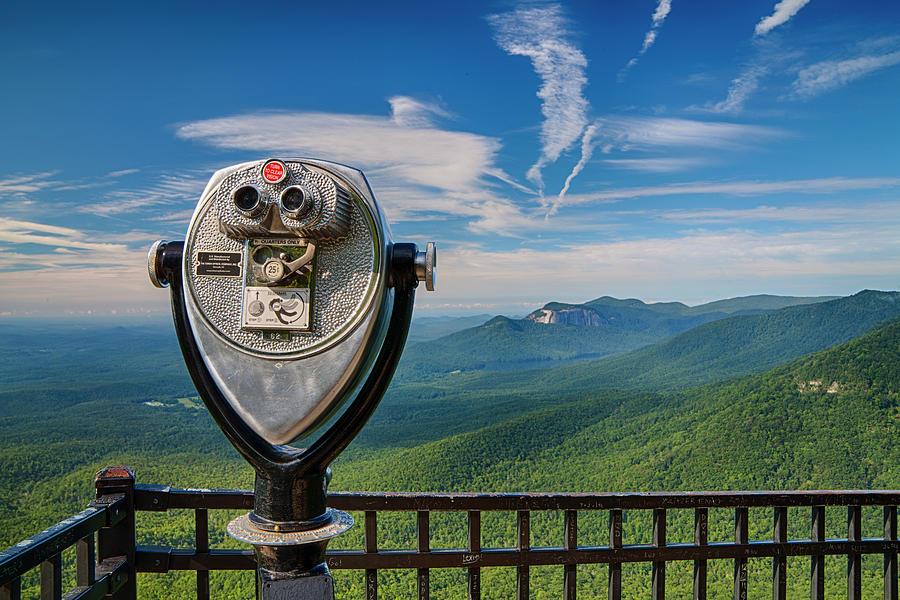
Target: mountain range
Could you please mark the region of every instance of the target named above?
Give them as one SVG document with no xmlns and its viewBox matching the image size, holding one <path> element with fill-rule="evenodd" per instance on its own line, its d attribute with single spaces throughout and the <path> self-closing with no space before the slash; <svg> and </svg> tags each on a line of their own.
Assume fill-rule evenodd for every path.
<svg viewBox="0 0 900 600">
<path fill-rule="evenodd" d="M 604 297 L 581 305 L 550 303 L 522 319 L 495 317 L 476 326 L 454 319 L 436 319 L 420 330 L 425 341 L 409 345 L 388 394 L 359 437 L 334 465 L 334 490 L 597 491 L 715 489 L 900 488 L 900 293 L 868 291 L 837 299 L 758 296 L 716 302 L 698 307 Z M 106 464 L 126 464 L 136 468 L 139 482 L 191 487 L 252 487 L 253 473 L 226 441 L 196 398 L 167 318 L 113 325 L 36 321 L 0 321 L 0 547 L 5 547 L 83 508 L 91 495 L 91 474 Z M 190 546 L 194 524 L 187 515 L 146 521 L 141 543 Z M 193 583 L 189 576 L 143 578 L 141 597 L 166 598 Z M 252 581 L 235 574 L 219 574 L 213 588 L 252 596 Z M 402 522 L 386 517 L 378 536 L 387 543 L 410 533 Z M 211 515 L 211 533 L 217 546 L 231 543 L 223 534 L 226 515 Z M 603 578 L 579 579 L 586 598 L 603 594 Z M 436 597 L 452 597 L 452 585 L 437 573 L 431 582 Z M 578 527 L 586 539 L 602 538 L 604 525 L 587 520 Z M 453 528 L 434 522 L 434 542 L 451 544 Z M 710 516 L 710 535 L 728 535 L 729 519 Z M 648 530 L 640 515 L 625 525 L 630 540 Z M 690 535 L 691 523 L 672 517 L 671 535 Z M 387 574 L 379 586 L 386 592 L 400 588 L 399 575 Z M 491 591 L 496 573 L 484 573 L 485 597 L 502 597 Z M 557 526 L 535 519 L 532 535 L 539 536 Z M 753 535 L 767 536 L 768 522 L 751 524 Z M 643 583 L 631 581 L 630 597 L 640 597 Z M 359 584 L 337 582 L 349 596 Z M 545 588 L 538 576 L 532 581 L 536 593 Z"/>
<path fill-rule="evenodd" d="M 456 370 L 498 370 L 543 368 L 563 363 L 601 357 L 636 349 L 703 324 L 739 314 L 754 314 L 791 306 L 819 303 L 835 297 L 794 297 L 758 295 L 717 301 L 691 307 L 678 302 L 646 303 L 636 299 L 618 299 L 606 296 L 581 304 L 551 302 L 521 319 L 498 316 L 479 325 L 432 340 L 407 346 L 401 368 L 400 377 L 418 377 Z"/>
</svg>

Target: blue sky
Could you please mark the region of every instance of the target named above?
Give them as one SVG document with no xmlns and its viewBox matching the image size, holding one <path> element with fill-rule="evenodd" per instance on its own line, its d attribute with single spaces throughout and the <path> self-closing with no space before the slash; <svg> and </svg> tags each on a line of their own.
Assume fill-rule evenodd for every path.
<svg viewBox="0 0 900 600">
<path fill-rule="evenodd" d="M 211 172 L 236 162 L 267 157 L 317 157 L 350 164 L 365 171 L 399 241 L 439 243 L 438 293 L 418 295 L 418 314 L 526 312 L 548 300 L 583 301 L 603 295 L 694 303 L 745 294 L 844 295 L 866 288 L 900 289 L 900 117 L 900 3 L 883 1 L 767 0 L 740 2 L 661 0 L 595 2 L 313 3 L 184 5 L 6 3 L 0 10 L 0 140 L 0 315 L 167 311 L 167 294 L 151 288 L 145 273 L 146 250 L 155 238 L 183 239 L 188 218 Z"/>
</svg>

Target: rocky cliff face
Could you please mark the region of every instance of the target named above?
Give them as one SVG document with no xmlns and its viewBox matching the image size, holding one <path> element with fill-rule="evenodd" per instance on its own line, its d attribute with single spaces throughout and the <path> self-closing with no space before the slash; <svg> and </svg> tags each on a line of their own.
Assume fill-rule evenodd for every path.
<svg viewBox="0 0 900 600">
<path fill-rule="evenodd" d="M 573 308 L 557 310 L 543 309 L 536 311 L 527 317 L 529 319 L 538 323 L 549 324 L 559 324 L 581 326 L 599 326 L 607 324 L 608 320 L 602 317 L 596 312 L 590 309 L 584 308 Z"/>
</svg>

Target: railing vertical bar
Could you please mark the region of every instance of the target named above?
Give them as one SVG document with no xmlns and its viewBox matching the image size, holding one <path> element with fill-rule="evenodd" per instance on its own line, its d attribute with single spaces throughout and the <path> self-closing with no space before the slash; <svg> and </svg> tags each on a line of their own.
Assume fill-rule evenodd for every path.
<svg viewBox="0 0 900 600">
<path fill-rule="evenodd" d="M 564 547 L 567 550 L 574 550 L 578 548 L 577 510 L 568 510 L 565 512 L 564 525 L 565 532 Z M 564 600 L 576 600 L 577 592 L 577 564 L 566 564 L 564 567 Z"/>
<path fill-rule="evenodd" d="M 40 563 L 40 600 L 61 600 L 62 596 L 62 590 L 61 555 L 57 554 Z"/>
<path fill-rule="evenodd" d="M 417 551 L 420 553 L 426 553 L 430 552 L 430 516 L 428 511 L 417 511 Z M 430 600 L 430 573 L 428 568 L 419 568 L 417 571 L 417 578 L 418 600 Z"/>
<path fill-rule="evenodd" d="M 197 508 L 195 511 L 195 546 L 196 552 L 209 552 L 208 510 L 204 508 Z M 209 600 L 210 595 L 209 580 L 209 571 L 197 569 L 196 575 L 197 596 L 198 600 Z"/>
<path fill-rule="evenodd" d="M 663 600 L 665 597 L 665 573 L 666 565 L 665 561 L 654 561 L 652 564 L 652 573 L 651 596 L 652 600 Z M 666 509 L 653 509 L 653 525 L 652 542 L 655 547 L 662 547 L 666 546 Z"/>
<path fill-rule="evenodd" d="M 0 600 L 21 600 L 21 581 L 19 577 L 16 577 L 15 579 L 0 587 Z"/>
<path fill-rule="evenodd" d="M 824 600 L 824 575 L 825 577 L 824 568 L 825 564 L 824 555 L 811 555 L 811 600 Z M 812 506 L 812 521 L 811 542 L 821 542 L 825 540 L 825 506 Z"/>
<path fill-rule="evenodd" d="M 130 468 L 119 466 L 113 466 L 102 469 L 95 477 L 96 496 L 95 504 L 103 505 L 120 494 L 125 497 L 125 516 L 114 526 L 101 528 L 97 533 L 97 563 L 118 557 L 125 558 L 124 572 L 117 576 L 113 586 L 114 590 L 107 596 L 107 600 L 132 600 L 137 597 L 136 574 L 136 560 L 134 489 L 134 473 Z"/>
<path fill-rule="evenodd" d="M 364 541 L 366 553 L 377 553 L 377 511 L 365 511 L 364 526 Z M 366 589 L 366 600 L 377 600 L 378 576 L 377 569 L 365 569 Z"/>
<path fill-rule="evenodd" d="M 609 517 L 609 522 L 610 536 L 609 545 L 611 549 L 621 549 L 623 544 L 622 531 L 622 520 L 623 514 L 622 510 L 610 510 Z M 622 585 L 621 582 L 621 562 L 609 562 L 609 572 L 608 595 L 609 600 L 621 600 Z"/>
<path fill-rule="evenodd" d="M 734 600 L 746 600 L 748 591 L 748 565 L 746 557 L 740 557 L 735 559 L 734 564 L 734 591 L 733 596 Z M 747 545 L 749 542 L 749 528 L 748 524 L 749 512 L 748 508 L 744 507 L 739 507 L 735 509 L 735 519 L 734 523 L 735 531 L 735 544 L 742 545 Z"/>
<path fill-rule="evenodd" d="M 707 596 L 707 559 L 694 560 L 693 595 L 693 600 L 706 600 Z M 708 545 L 708 508 L 697 508 L 694 512 L 694 544 L 697 546 L 704 546 Z"/>
<path fill-rule="evenodd" d="M 897 552 L 886 552 L 884 555 L 884 600 L 898 600 L 898 556 Z M 884 520 L 884 540 L 895 541 L 898 539 L 897 511 L 897 506 L 885 506 L 883 510 Z"/>
<path fill-rule="evenodd" d="M 480 557 L 481 549 L 481 512 L 477 510 L 468 511 L 468 553 L 476 563 Z M 468 567 L 468 596 L 469 600 L 480 600 L 481 596 L 481 574 L 480 567 L 476 566 Z"/>
<path fill-rule="evenodd" d="M 861 555 L 857 552 L 849 552 L 847 566 L 847 594 L 848 600 L 861 600 Z M 861 540 L 862 536 L 861 527 L 861 506 L 849 506 L 847 515 L 848 535 L 848 540 L 857 542 Z"/>
<path fill-rule="evenodd" d="M 95 560 L 94 556 L 95 548 L 95 543 L 94 534 L 91 534 L 76 542 L 76 585 L 80 587 L 89 587 L 95 583 Z"/>
<path fill-rule="evenodd" d="M 786 600 L 787 566 L 787 561 L 786 556 L 782 555 L 773 557 L 773 600 Z M 774 507 L 773 530 L 774 531 L 773 540 L 776 544 L 787 544 L 788 511 L 787 507 Z"/>
<path fill-rule="evenodd" d="M 530 512 L 526 510 L 517 511 L 517 550 L 522 553 L 523 563 L 525 556 L 530 551 Z M 517 600 L 528 600 L 530 593 L 530 570 L 528 564 L 520 564 L 517 568 Z"/>
</svg>

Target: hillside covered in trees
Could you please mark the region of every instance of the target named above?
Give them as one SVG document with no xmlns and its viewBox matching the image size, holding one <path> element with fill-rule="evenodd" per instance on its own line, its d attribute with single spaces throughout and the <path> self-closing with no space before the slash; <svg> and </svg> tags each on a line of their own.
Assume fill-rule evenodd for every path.
<svg viewBox="0 0 900 600">
<path fill-rule="evenodd" d="M 718 319 L 625 356 L 537 371 L 459 371 L 422 381 L 398 379 L 362 435 L 335 464 L 332 490 L 455 491 L 603 491 L 747 489 L 900 488 L 900 326 L 896 293 L 864 292 L 848 298 Z M 22 332 L 6 324 L 0 354 L 6 363 L 0 413 L 0 547 L 5 547 L 83 508 L 92 495 L 92 474 L 103 465 L 126 464 L 135 468 L 140 483 L 164 483 L 182 487 L 252 487 L 252 472 L 215 427 L 190 386 L 171 331 L 154 323 L 105 330 L 76 328 L 67 335 L 40 330 Z M 139 542 L 190 546 L 194 528 L 188 515 L 141 515 Z M 188 576 L 141 577 L 141 598 L 169 598 L 187 594 L 193 580 Z M 253 593 L 249 573 L 215 573 L 212 579 L 213 597 L 241 598 Z M 484 571 L 483 598 L 508 598 L 511 573 L 500 569 Z M 407 597 L 412 589 L 409 573 L 382 573 L 380 587 L 386 597 Z M 578 576 L 583 598 L 605 594 L 603 567 L 587 567 Z M 412 535 L 412 522 L 385 518 L 383 543 L 403 545 Z M 552 514 L 533 521 L 534 544 L 553 543 L 561 523 Z M 459 574 L 433 574 L 433 598 L 459 597 Z M 559 582 L 553 573 L 535 572 L 534 598 L 556 597 Z M 504 542 L 512 524 L 492 517 L 484 520 L 485 544 Z M 636 514 L 626 524 L 626 543 L 644 542 L 649 530 L 647 515 Z M 648 574 L 637 565 L 626 576 L 627 597 L 644 598 Z M 362 578 L 356 573 L 337 574 L 341 597 L 362 598 Z M 584 543 L 606 543 L 605 521 L 585 519 L 580 528 Z M 432 533 L 436 547 L 454 545 L 455 520 L 436 521 Z M 212 515 L 211 544 L 235 547 L 223 530 L 229 515 Z M 731 515 L 711 515 L 711 537 L 728 538 Z M 672 515 L 671 539 L 690 535 L 690 519 Z M 669 574 L 673 598 L 678 598 L 690 574 L 675 569 Z M 751 520 L 751 536 L 769 535 L 770 517 Z M 792 598 L 808 596 L 808 573 L 792 582 Z M 726 594 L 731 571 L 711 575 L 712 586 Z M 765 590 L 769 566 L 761 565 L 750 573 Z M 360 544 L 359 526 L 334 544 Z M 797 515 L 795 537 L 803 537 L 807 515 Z M 28 373 L 12 367 L 38 361 L 43 367 Z M 867 593 L 875 591 L 876 577 L 866 577 Z M 838 583 L 842 565 L 829 563 Z M 867 528 L 881 517 L 866 515 Z M 797 574 L 808 570 L 806 563 L 793 568 Z M 840 527 L 842 515 L 828 526 Z"/>
</svg>

